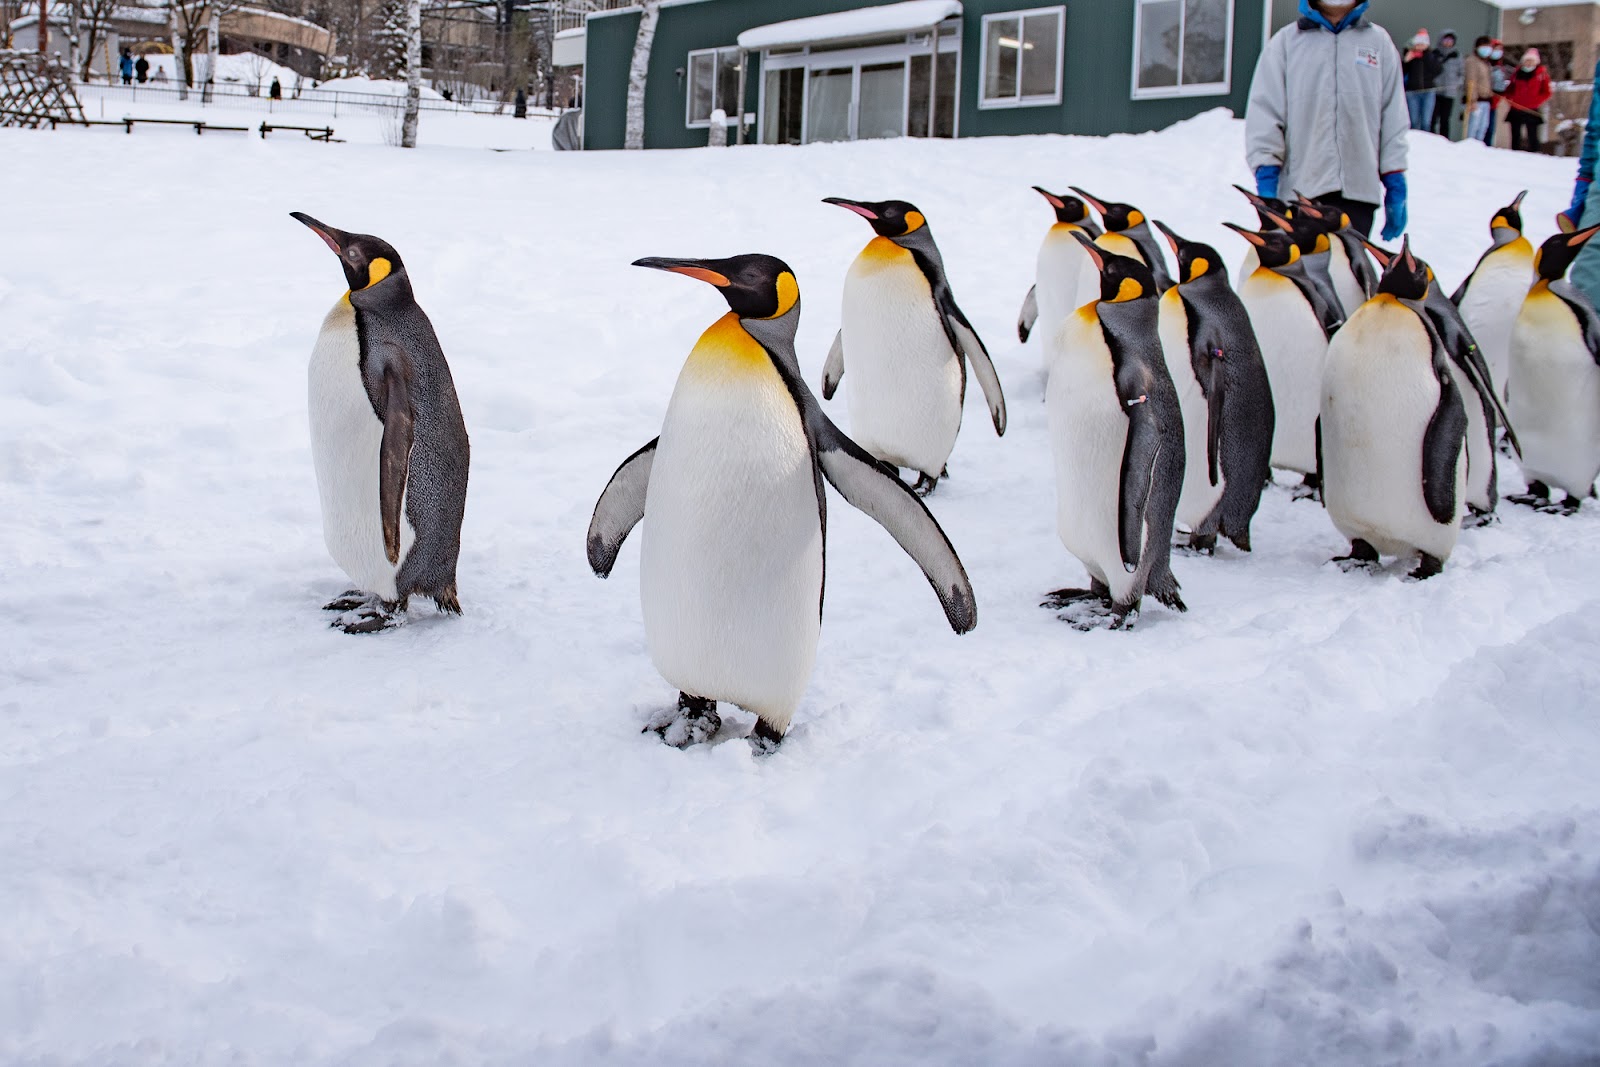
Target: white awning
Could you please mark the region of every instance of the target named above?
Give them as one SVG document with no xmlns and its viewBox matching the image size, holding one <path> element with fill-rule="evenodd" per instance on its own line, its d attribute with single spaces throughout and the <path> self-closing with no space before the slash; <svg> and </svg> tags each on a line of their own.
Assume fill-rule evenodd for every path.
<svg viewBox="0 0 1600 1067">
<path fill-rule="evenodd" d="M 962 15 L 962 4 L 957 0 L 906 0 L 902 2 L 786 21 L 749 29 L 738 35 L 737 41 L 739 48 L 752 51 L 764 49 L 908 33 L 931 28 L 947 18 Z"/>
</svg>

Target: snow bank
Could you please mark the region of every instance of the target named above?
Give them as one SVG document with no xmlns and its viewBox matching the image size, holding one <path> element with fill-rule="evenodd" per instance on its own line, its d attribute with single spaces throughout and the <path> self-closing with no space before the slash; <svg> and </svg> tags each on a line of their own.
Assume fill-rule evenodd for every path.
<svg viewBox="0 0 1600 1067">
<path fill-rule="evenodd" d="M 370 78 L 362 76 L 351 76 L 322 82 L 316 87 L 320 90 L 403 97 L 407 90 L 407 84 L 403 81 Z M 444 97 L 437 91 L 425 85 L 421 87 L 421 96 L 426 99 L 443 101 Z"/>
<path fill-rule="evenodd" d="M 75 212 L 14 216 L 0 270 L 0 553 L 6 576 L 0 644 L 0 1062 L 591 1065 L 731 1064 L 1578 1067 L 1600 1049 L 1600 666 L 1600 507 L 1566 520 L 1507 507 L 1502 525 L 1465 532 L 1444 574 L 1423 584 L 1325 566 L 1344 547 L 1320 507 L 1268 492 L 1251 553 L 1174 560 L 1190 613 L 1150 609 L 1134 633 L 1076 633 L 1036 606 L 1042 592 L 1083 578 L 1058 541 L 1037 354 L 1008 340 L 1050 212 L 1030 183 L 1116 194 L 1236 260 L 1245 249 L 1219 222 L 1249 222 L 1239 125 L 1212 114 L 1155 136 L 849 144 L 654 153 L 516 153 L 97 131 L 0 131 L 7 182 L 50 189 Z M 932 505 L 964 559 L 981 603 L 976 632 L 952 636 L 918 570 L 870 520 L 832 498 L 826 619 L 815 677 L 784 749 L 757 761 L 740 741 L 680 754 L 638 731 L 674 695 L 650 667 L 639 612 L 636 544 L 603 583 L 585 567 L 583 535 L 592 504 L 618 461 L 655 434 L 686 351 L 725 305 L 709 286 L 627 266 L 636 257 L 772 251 L 792 263 L 805 295 L 799 358 L 814 383 L 838 323 L 839 285 L 869 229 L 820 197 L 910 198 L 930 219 L 960 303 L 993 350 L 1013 421 L 997 440 L 977 399 Z M 345 288 L 336 261 L 287 211 L 393 241 L 449 354 L 475 450 L 460 575 L 464 617 L 428 616 L 374 640 L 331 632 L 318 606 L 346 584 L 323 550 L 305 423 L 305 363 L 322 316 Z M 1486 245 L 1488 217 L 1521 188 L 1535 239 L 1568 201 L 1573 163 L 1412 135 L 1414 245 L 1452 287 Z M 119 239 L 129 220 L 179 214 L 216 224 L 178 242 Z M 84 249 L 133 269 L 85 272 Z M 104 194 L 110 173 L 161 175 Z"/>
</svg>

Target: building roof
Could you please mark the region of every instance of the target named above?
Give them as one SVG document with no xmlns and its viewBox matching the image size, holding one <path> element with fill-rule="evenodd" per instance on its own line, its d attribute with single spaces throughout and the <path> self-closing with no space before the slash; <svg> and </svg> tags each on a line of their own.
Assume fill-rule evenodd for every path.
<svg viewBox="0 0 1600 1067">
<path fill-rule="evenodd" d="M 949 17 L 962 15 L 962 4 L 957 0 L 904 0 L 901 2 L 785 21 L 749 29 L 739 34 L 737 40 L 739 47 L 748 50 L 801 45 L 818 42 L 906 33 L 927 29 Z"/>
</svg>

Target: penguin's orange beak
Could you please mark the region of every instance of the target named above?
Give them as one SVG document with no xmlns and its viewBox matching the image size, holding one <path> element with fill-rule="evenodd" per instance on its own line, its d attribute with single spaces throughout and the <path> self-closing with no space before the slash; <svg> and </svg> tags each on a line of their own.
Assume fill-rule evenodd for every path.
<svg viewBox="0 0 1600 1067">
<path fill-rule="evenodd" d="M 1082 245 L 1094 264 L 1097 271 L 1104 271 L 1105 261 L 1101 251 L 1086 235 L 1081 232 L 1073 231 L 1072 236 Z"/>
<path fill-rule="evenodd" d="M 305 225 L 320 237 L 336 255 L 342 256 L 349 235 L 345 232 L 326 225 L 306 214 L 301 212 L 290 212 L 291 217 Z"/>
<path fill-rule="evenodd" d="M 1090 195 L 1080 188 L 1074 186 L 1068 188 L 1081 198 L 1099 213 L 1103 216 L 1106 212 L 1106 204 Z"/>
<path fill-rule="evenodd" d="M 1060 210 L 1065 207 L 1065 203 L 1062 198 L 1036 185 L 1031 187 L 1047 200 L 1055 210 Z"/>
<path fill-rule="evenodd" d="M 1387 269 L 1394 259 L 1394 254 L 1380 247 L 1364 236 L 1358 234 L 1361 243 L 1379 264 L 1382 268 Z"/>
<path fill-rule="evenodd" d="M 1266 241 L 1260 234 L 1238 225 L 1230 222 L 1223 222 L 1224 226 L 1236 232 L 1250 243 L 1258 247 L 1266 246 Z"/>
<path fill-rule="evenodd" d="M 681 274 L 700 280 L 719 288 L 728 288 L 731 284 L 730 279 L 718 271 L 713 269 L 703 260 L 649 257 L 634 261 L 632 265 Z"/>
<path fill-rule="evenodd" d="M 842 207 L 857 214 L 870 221 L 876 221 L 880 216 L 862 203 L 836 197 L 824 198 L 822 202 Z"/>
<path fill-rule="evenodd" d="M 1153 224 L 1166 238 L 1172 250 L 1175 257 L 1180 257 L 1180 239 L 1168 226 L 1159 220 L 1154 220 Z"/>
</svg>

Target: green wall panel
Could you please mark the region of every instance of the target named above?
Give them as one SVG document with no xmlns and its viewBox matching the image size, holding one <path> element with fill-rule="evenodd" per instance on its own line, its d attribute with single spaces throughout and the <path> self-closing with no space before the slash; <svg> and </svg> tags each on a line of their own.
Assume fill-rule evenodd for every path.
<svg viewBox="0 0 1600 1067">
<path fill-rule="evenodd" d="M 1458 35 L 1458 48 L 1469 48 L 1478 35 L 1498 36 L 1500 8 L 1478 0 L 1373 0 L 1366 16 L 1387 30 L 1398 46 L 1403 45 L 1418 28 L 1425 27 L 1436 37 L 1443 29 L 1453 29 Z M 1275 30 L 1298 19 L 1298 0 L 1273 0 L 1273 26 Z"/>
</svg>

